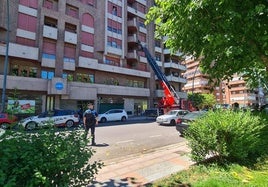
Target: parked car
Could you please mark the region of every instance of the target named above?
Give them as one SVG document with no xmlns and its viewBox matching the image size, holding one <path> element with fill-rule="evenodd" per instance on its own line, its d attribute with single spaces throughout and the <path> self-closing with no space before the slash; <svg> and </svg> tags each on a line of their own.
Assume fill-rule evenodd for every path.
<svg viewBox="0 0 268 187">
<path fill-rule="evenodd" d="M 44 127 L 52 124 L 53 125 L 57 127 L 71 127 L 78 124 L 79 122 L 79 116 L 77 112 L 78 111 L 72 110 L 56 109 L 56 110 L 44 112 L 36 116 L 29 117 L 19 121 L 18 125 L 23 127 L 27 130 L 31 130 L 40 127 Z"/>
<path fill-rule="evenodd" d="M 0 113 L 0 127 L 3 129 L 8 129 L 13 127 L 13 125 L 15 126 L 18 119 L 15 115 L 11 115 L 6 113 Z"/>
<path fill-rule="evenodd" d="M 175 126 L 176 124 L 176 120 L 177 122 L 178 118 L 180 118 L 190 112 L 187 110 L 170 110 L 170 111 L 163 115 L 161 115 L 156 118 L 156 122 L 159 124 L 169 125 L 173 125 Z"/>
<path fill-rule="evenodd" d="M 112 109 L 102 114 L 99 114 L 98 117 L 98 121 L 102 123 L 109 121 L 124 121 L 128 119 L 128 116 L 125 110 L 123 109 Z"/>
<path fill-rule="evenodd" d="M 180 117 L 177 121 L 176 128 L 176 130 L 179 131 L 182 136 L 183 136 L 185 129 L 186 131 L 190 124 L 190 123 L 204 116 L 207 112 L 208 111 L 195 111 L 191 112 L 187 114 L 181 118 Z"/>
<path fill-rule="evenodd" d="M 153 108 L 149 108 L 151 109 L 147 109 L 145 110 L 143 115 L 149 117 L 158 117 L 159 115 L 163 115 L 163 109 Z"/>
</svg>

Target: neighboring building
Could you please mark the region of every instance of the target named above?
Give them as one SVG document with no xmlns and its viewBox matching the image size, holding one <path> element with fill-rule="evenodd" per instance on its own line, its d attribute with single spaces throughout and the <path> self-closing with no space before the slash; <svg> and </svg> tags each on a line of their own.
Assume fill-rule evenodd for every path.
<svg viewBox="0 0 268 187">
<path fill-rule="evenodd" d="M 241 76 L 234 75 L 233 79 L 228 82 L 223 80 L 218 87 L 212 88 L 208 83 L 208 75 L 202 74 L 199 68 L 199 60 L 195 60 L 192 56 L 185 59 L 185 64 L 187 68 L 186 72 L 182 75 L 187 79 L 187 84 L 183 87 L 183 91 L 190 93 L 213 93 L 215 96 L 218 104 L 228 104 L 233 105 L 236 101 L 240 107 L 246 107 L 250 106 L 263 105 L 265 101 L 260 99 L 261 94 L 259 89 L 251 90 L 246 87 L 246 83 Z"/>
<path fill-rule="evenodd" d="M 194 57 L 190 56 L 186 58 L 184 62 L 186 66 L 187 69 L 185 73 L 183 73 L 183 75 L 187 80 L 187 82 L 182 89 L 186 92 L 189 93 L 209 93 L 211 92 L 211 88 L 208 84 L 208 76 L 201 73 L 199 66 L 199 60 L 195 60 Z"/>
<path fill-rule="evenodd" d="M 113 108 L 124 108 L 129 115 L 140 114 L 143 110 L 153 107 L 163 95 L 162 89 L 158 84 L 143 52 L 138 50 L 138 40 L 145 44 L 167 76 L 168 80 L 182 99 L 188 96 L 180 90 L 187 81 L 181 75 L 186 69 L 179 54 L 171 56 L 169 50 L 164 48 L 161 41 L 154 40 L 154 24 L 144 26 L 145 15 L 151 5 L 153 7 L 153 0 L 71 0 L 39 0 L 34 1 L 28 0 L 9 1 L 10 17 L 7 16 L 7 0 L 1 0 L 0 5 L 0 85 L 2 95 L 4 75 L 4 67 L 5 57 L 8 56 L 8 66 L 6 83 L 6 102 L 9 109 L 18 99 L 24 112 L 37 113 L 55 108 L 76 109 L 90 101 L 95 103 L 95 108 L 100 112 Z M 9 40 L 7 42 L 7 19 L 10 27 Z M 5 53 L 8 45 L 8 55 Z"/>
</svg>

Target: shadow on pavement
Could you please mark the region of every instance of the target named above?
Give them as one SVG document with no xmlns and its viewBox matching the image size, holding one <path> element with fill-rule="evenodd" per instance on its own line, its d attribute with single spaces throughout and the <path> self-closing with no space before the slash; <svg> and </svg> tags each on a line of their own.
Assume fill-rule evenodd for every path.
<svg viewBox="0 0 268 187">
<path fill-rule="evenodd" d="M 111 179 L 106 182 L 104 182 L 100 183 L 96 181 L 94 182 L 92 182 L 92 184 L 86 187 L 97 187 L 95 186 L 102 187 L 129 187 L 130 185 L 133 186 L 142 186 L 142 183 L 137 181 L 137 179 L 133 177 L 126 177 L 124 178 L 116 180 L 112 179 Z"/>
<path fill-rule="evenodd" d="M 106 143 L 98 144 L 98 143 L 92 147 L 106 147 L 110 145 Z"/>
</svg>

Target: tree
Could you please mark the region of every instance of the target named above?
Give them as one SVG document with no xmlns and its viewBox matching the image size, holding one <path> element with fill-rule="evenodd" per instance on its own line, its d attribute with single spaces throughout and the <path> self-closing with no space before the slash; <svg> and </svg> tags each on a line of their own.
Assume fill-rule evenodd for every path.
<svg viewBox="0 0 268 187">
<path fill-rule="evenodd" d="M 188 94 L 188 98 L 194 105 L 195 106 L 199 108 L 199 109 L 212 108 L 216 103 L 216 99 L 214 95 L 212 94 L 206 94 L 194 93 L 190 93 Z"/>
<path fill-rule="evenodd" d="M 155 6 L 151 7 L 147 15 L 146 25 L 153 21 L 156 26 L 156 37 L 159 38 L 166 36 L 165 45 L 173 51 L 179 50 L 186 55 L 193 54 L 196 58 L 203 57 L 200 66 L 203 72 L 209 75 L 211 80 L 230 79 L 235 73 L 242 74 L 247 78 L 251 80 L 251 86 L 255 87 L 260 83 L 265 84 L 268 80 L 267 71 L 262 71 L 268 67 L 268 0 L 221 0 L 217 1 L 211 0 L 155 0 Z"/>
</svg>

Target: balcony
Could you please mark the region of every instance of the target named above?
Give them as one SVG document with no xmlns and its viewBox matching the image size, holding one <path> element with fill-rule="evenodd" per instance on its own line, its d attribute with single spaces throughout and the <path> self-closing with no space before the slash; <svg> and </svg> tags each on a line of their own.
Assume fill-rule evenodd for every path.
<svg viewBox="0 0 268 187">
<path fill-rule="evenodd" d="M 155 52 L 162 53 L 162 48 L 160 47 L 155 46 Z"/>
<path fill-rule="evenodd" d="M 176 91 L 176 92 L 180 99 L 187 99 L 187 93 L 185 92 Z M 155 96 L 158 97 L 164 97 L 164 91 L 162 90 L 155 90 Z"/>
<path fill-rule="evenodd" d="M 55 68 L 56 60 L 56 59 L 55 55 L 47 54 L 43 53 L 42 56 L 41 62 L 41 66 L 44 67 Z"/>
<path fill-rule="evenodd" d="M 75 71 L 75 59 L 69 58 L 64 57 L 66 58 L 64 58 L 63 69 L 66 70 Z"/>
<path fill-rule="evenodd" d="M 134 43 L 136 46 L 136 44 L 138 41 L 137 35 L 135 34 L 131 35 L 129 35 L 127 39 L 128 39 L 128 43 Z"/>
<path fill-rule="evenodd" d="M 133 32 L 137 32 L 138 29 L 137 20 L 135 17 L 134 19 L 130 20 L 127 21 L 127 25 L 129 30 Z"/>
<path fill-rule="evenodd" d="M 131 50 L 133 51 L 128 51 L 127 55 L 127 59 L 130 60 L 135 61 L 139 61 L 139 57 L 136 50 Z"/>
<path fill-rule="evenodd" d="M 64 41 L 68 43 L 75 44 L 77 44 L 77 34 L 75 33 L 70 32 L 66 31 L 65 32 Z"/>
<path fill-rule="evenodd" d="M 169 61 L 171 62 L 165 62 L 164 65 L 165 68 L 169 68 L 178 69 L 183 71 L 187 71 L 185 70 L 187 69 L 185 65 L 182 65 L 177 62 Z"/>
<path fill-rule="evenodd" d="M 140 26 L 139 28 L 139 32 L 141 32 L 145 34 L 147 34 L 147 29 L 143 27 Z"/>
<path fill-rule="evenodd" d="M 27 46 L 14 43 L 9 43 L 9 54 L 7 55 L 14 57 L 24 58 L 25 59 L 38 60 L 39 48 Z M 0 44 L 0 55 L 5 55 L 6 49 L 6 45 L 4 44 Z"/>
<path fill-rule="evenodd" d="M 170 76 L 166 76 L 168 81 L 173 82 L 183 83 L 186 84 L 187 83 L 187 79 L 181 77 L 177 77 L 172 75 L 168 75 Z"/>
<path fill-rule="evenodd" d="M 122 49 L 114 47 L 108 46 L 107 47 L 107 51 L 108 53 L 117 55 L 122 56 L 123 52 Z"/>
<path fill-rule="evenodd" d="M 58 30 L 57 28 L 44 25 L 43 30 L 43 37 L 49 38 L 52 39 L 57 40 L 58 36 Z"/>
<path fill-rule="evenodd" d="M 147 58 L 142 56 L 139 57 L 140 62 L 145 63 L 147 63 Z"/>
<path fill-rule="evenodd" d="M 79 63 L 78 61 L 79 67 L 89 68 L 87 69 L 93 69 L 101 71 L 116 73 L 120 74 L 136 76 L 141 77 L 150 78 L 150 72 L 143 71 L 131 69 L 126 67 L 121 67 L 105 64 L 97 63 L 99 62 L 95 59 L 82 57 L 80 55 L 79 59 Z"/>
</svg>

